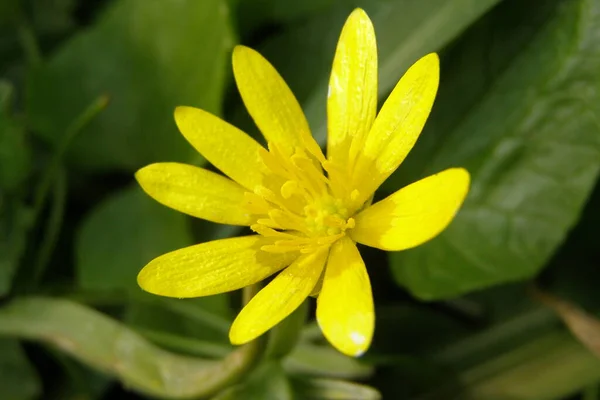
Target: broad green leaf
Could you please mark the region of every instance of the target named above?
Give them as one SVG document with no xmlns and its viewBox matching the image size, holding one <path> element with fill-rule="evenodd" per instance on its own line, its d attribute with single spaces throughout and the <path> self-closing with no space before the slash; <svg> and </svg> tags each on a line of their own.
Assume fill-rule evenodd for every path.
<svg viewBox="0 0 600 400">
<path fill-rule="evenodd" d="M 146 195 L 139 187 L 134 186 L 113 195 L 99 204 L 84 221 L 78 233 L 76 244 L 76 258 L 77 278 L 81 287 L 86 290 L 111 290 L 118 289 L 140 291 L 136 279 L 138 273 L 145 264 L 161 254 L 193 244 L 186 217 L 157 203 Z"/>
<path fill-rule="evenodd" d="M 145 295 L 138 286 L 136 278 L 143 266 L 153 258 L 170 251 L 190 245 L 193 241 L 188 225 L 189 219 L 182 214 L 167 208 L 157 203 L 136 186 L 114 194 L 99 204 L 82 223 L 76 242 L 76 267 L 78 282 L 82 289 L 95 292 L 122 291 L 134 294 L 133 301 L 128 302 L 126 317 L 127 322 L 141 328 L 181 334 L 192 337 L 222 340 L 226 340 L 231 316 L 228 296 L 222 295 L 193 299 L 165 299 L 151 295 Z"/>
<path fill-rule="evenodd" d="M 525 279 L 535 275 L 548 260 L 576 221 L 583 205 L 594 184 L 600 168 L 600 129 L 597 121 L 600 116 L 600 80 L 597 73 L 600 67 L 600 47 L 596 39 L 600 31 L 600 2 L 596 0 L 576 0 L 562 3 L 522 52 L 509 63 L 505 71 L 493 82 L 454 129 L 440 137 L 428 159 L 427 175 L 451 165 L 466 167 L 472 175 L 471 190 L 466 202 L 450 227 L 436 239 L 413 250 L 391 254 L 395 279 L 421 299 L 446 298 L 503 282 Z"/>
<path fill-rule="evenodd" d="M 251 36 L 266 25 L 289 23 L 296 20 L 313 16 L 334 5 L 342 3 L 349 3 L 349 0 L 307 0 L 299 2 L 284 2 L 277 0 L 258 0 L 250 1 L 229 0 L 236 16 L 236 21 L 242 36 Z"/>
<path fill-rule="evenodd" d="M 516 56 L 525 49 L 542 27 L 553 16 L 558 4 L 557 0 L 525 0 L 503 2 L 475 23 L 455 42 L 445 48 L 441 54 L 441 82 L 432 112 L 416 144 L 400 167 L 384 182 L 378 190 L 390 194 L 420 178 L 425 177 L 431 163 L 431 155 L 435 153 L 447 134 L 456 128 L 486 93 L 502 73 L 504 73 Z"/>
<path fill-rule="evenodd" d="M 412 63 L 427 53 L 441 49 L 500 0 L 424 0 L 416 2 L 411 0 L 365 1 L 354 2 L 354 6 L 363 7 L 373 21 L 377 38 L 379 61 L 379 93 L 383 95 L 389 92 Z M 323 144 L 326 136 L 326 99 L 329 74 L 337 40 L 344 22 L 352 9 L 351 4 L 345 4 L 304 24 L 292 28 L 264 45 L 264 54 L 280 71 L 302 103 L 314 135 Z M 281 52 L 282 48 L 291 50 Z"/>
<path fill-rule="evenodd" d="M 294 398 L 298 400 L 378 400 L 382 397 L 377 390 L 368 386 L 345 381 L 329 379 L 315 378 L 294 378 L 292 380 L 295 396 Z"/>
<path fill-rule="evenodd" d="M 252 372 L 244 382 L 225 391 L 221 394 L 213 398 L 213 400 L 295 400 L 293 395 L 289 380 L 281 366 L 278 362 L 273 361 L 271 362 L 265 362 Z"/>
<path fill-rule="evenodd" d="M 134 300 L 129 303 L 126 308 L 125 321 L 137 329 L 165 334 L 175 334 L 186 337 L 229 344 L 228 335 L 229 328 L 233 318 L 229 304 L 229 297 L 225 294 L 192 299 L 168 299 L 148 294 L 143 296 L 134 296 Z"/>
<path fill-rule="evenodd" d="M 172 115 L 175 106 L 183 104 L 202 108 L 219 113 L 228 60 L 227 55 L 233 43 L 226 1 L 217 0 L 194 1 L 190 0 L 165 3 L 155 0 L 124 0 L 111 3 L 90 29 L 75 36 L 53 55 L 47 63 L 34 70 L 29 77 L 26 101 L 28 116 L 34 130 L 50 141 L 56 143 L 73 118 L 88 104 L 100 95 L 107 94 L 111 99 L 111 104 L 85 131 L 74 144 L 70 154 L 73 161 L 90 168 L 134 170 L 145 164 L 158 160 L 183 161 L 196 157 L 192 149 L 178 133 Z"/>
<path fill-rule="evenodd" d="M 16 340 L 2 338 L 0 341 L 0 383 L 0 398 L 14 400 L 32 400 L 39 397 L 41 390 L 41 384 L 34 370 L 29 363 L 25 354 Z"/>
<path fill-rule="evenodd" d="M 233 376 L 238 376 L 243 368 L 242 353 L 244 347 L 234 351 L 222 361 L 212 361 L 184 356 L 166 351 L 154 345 L 124 325 L 96 311 L 70 301 L 48 298 L 31 297 L 15 300 L 0 309 L 0 335 L 42 342 L 56 347 L 92 367 L 116 377 L 129 389 L 154 397 L 182 398 L 193 398 L 214 395 L 215 391 L 227 382 L 231 382 Z"/>
</svg>

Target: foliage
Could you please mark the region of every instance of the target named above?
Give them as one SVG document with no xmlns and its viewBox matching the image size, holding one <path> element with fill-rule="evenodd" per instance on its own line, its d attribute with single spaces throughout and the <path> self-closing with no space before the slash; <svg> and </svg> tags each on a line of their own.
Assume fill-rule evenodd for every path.
<svg viewBox="0 0 600 400">
<path fill-rule="evenodd" d="M 600 299 L 596 286 L 600 256 L 596 238 L 600 216 L 600 0 L 311 0 L 302 2 L 218 0 L 160 2 L 156 0 L 6 0 L 0 8 L 0 399 L 106 399 L 126 396 L 133 398 L 296 399 L 446 399 L 519 400 L 599 399 L 600 363 L 598 350 Z M 230 53 L 237 42 L 257 49 L 275 65 L 297 96 L 321 145 L 325 142 L 327 84 L 337 38 L 345 18 L 358 5 L 373 19 L 378 41 L 380 100 L 384 99 L 407 68 L 422 55 L 436 50 L 441 56 L 441 88 L 431 116 L 414 150 L 376 195 L 376 200 L 429 174 L 454 165 L 469 169 L 473 185 L 464 206 L 446 232 L 420 248 L 389 254 L 373 250 L 365 251 L 377 307 L 376 333 L 372 348 L 359 360 L 341 355 L 326 344 L 315 325 L 312 303 L 300 309 L 262 339 L 239 349 L 230 345 L 226 334 L 241 299 L 238 293 L 186 300 L 152 297 L 140 291 L 134 278 L 145 263 L 159 254 L 195 243 L 235 235 L 240 231 L 187 217 L 153 202 L 134 184 L 133 171 L 151 162 L 172 161 L 206 164 L 179 135 L 171 114 L 177 105 L 206 108 L 253 135 L 257 132 L 244 109 L 231 75 Z"/>
</svg>

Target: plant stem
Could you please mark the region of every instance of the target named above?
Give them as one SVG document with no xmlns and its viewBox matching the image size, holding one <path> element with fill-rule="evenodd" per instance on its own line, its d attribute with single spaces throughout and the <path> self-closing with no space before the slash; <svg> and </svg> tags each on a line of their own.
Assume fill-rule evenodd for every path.
<svg viewBox="0 0 600 400">
<path fill-rule="evenodd" d="M 221 361 L 221 367 L 216 369 L 210 382 L 206 382 L 205 388 L 205 392 L 200 395 L 209 397 L 230 386 L 242 380 L 262 359 L 267 347 L 267 335 L 263 335 L 249 343 L 244 345 L 231 353 Z M 260 289 L 260 284 L 258 283 L 244 288 L 242 298 L 243 305 L 246 305 L 250 300 Z"/>
<path fill-rule="evenodd" d="M 34 197 L 34 203 L 33 207 L 35 220 L 39 216 L 51 186 L 55 179 L 55 175 L 68 148 L 77 135 L 108 105 L 108 97 L 105 95 L 101 95 L 93 102 L 75 119 L 67 129 L 64 135 L 58 145 L 49 164 L 39 182 Z"/>
<path fill-rule="evenodd" d="M 271 330 L 269 338 L 267 353 L 267 357 L 273 359 L 282 359 L 293 350 L 301 336 L 302 329 L 306 320 L 308 312 L 308 301 L 305 300 L 295 311 Z"/>
<path fill-rule="evenodd" d="M 42 278 L 56 244 L 62 225 L 65 207 L 66 187 L 66 177 L 65 171 L 61 169 L 57 174 L 55 181 L 53 201 L 46 227 L 38 253 L 34 263 L 30 284 L 34 286 L 40 282 Z"/>
</svg>

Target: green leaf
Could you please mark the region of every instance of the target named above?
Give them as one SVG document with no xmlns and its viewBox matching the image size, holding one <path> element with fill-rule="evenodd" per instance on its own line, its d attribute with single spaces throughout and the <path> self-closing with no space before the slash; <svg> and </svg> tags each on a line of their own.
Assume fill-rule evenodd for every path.
<svg viewBox="0 0 600 400">
<path fill-rule="evenodd" d="M 136 279 L 138 273 L 145 264 L 161 254 L 193 244 L 186 217 L 182 214 L 162 206 L 149 197 L 136 185 L 115 194 L 99 204 L 84 221 L 79 231 L 76 242 L 77 278 L 81 287 L 86 290 L 112 290 L 119 289 L 140 292 Z"/>
<path fill-rule="evenodd" d="M 299 2 L 282 2 L 278 0 L 255 0 L 250 2 L 246 1 L 228 0 L 235 12 L 238 29 L 245 36 L 251 37 L 258 30 L 269 24 L 274 24 L 289 23 L 296 20 L 312 16 L 336 4 L 350 2 L 347 0 L 307 0 Z"/>
<path fill-rule="evenodd" d="M 125 321 L 137 329 L 149 330 L 153 332 L 182 335 L 191 338 L 215 341 L 229 344 L 228 333 L 232 318 L 229 302 L 229 297 L 225 294 L 192 299 L 168 299 L 148 294 L 140 297 L 135 296 L 134 300 L 127 305 L 125 317 Z"/>
<path fill-rule="evenodd" d="M 381 396 L 378 391 L 368 386 L 339 380 L 312 378 L 294 378 L 292 382 L 295 394 L 295 399 L 300 400 L 380 400 Z"/>
<path fill-rule="evenodd" d="M 464 166 L 472 175 L 471 190 L 466 202 L 450 227 L 436 239 L 415 249 L 391 255 L 394 277 L 416 296 L 423 299 L 436 299 L 450 297 L 503 282 L 525 279 L 536 274 L 548 260 L 577 220 L 582 207 L 593 186 L 600 168 L 600 107 L 598 70 L 600 66 L 600 47 L 595 39 L 600 32 L 600 2 L 596 0 L 580 0 L 561 3 L 552 17 L 539 31 L 524 50 L 508 64 L 505 71 L 492 83 L 453 130 L 439 134 L 435 149 L 428 156 L 429 164 L 425 174 L 436 172 L 450 166 Z M 454 95 L 462 96 L 458 89 Z"/>
<path fill-rule="evenodd" d="M 193 241 L 186 216 L 159 204 L 149 197 L 136 185 L 114 194 L 93 209 L 80 228 L 76 243 L 76 267 L 78 283 L 83 290 L 97 292 L 123 291 L 135 295 L 127 301 L 126 321 L 137 327 L 211 340 L 225 340 L 231 317 L 228 298 L 225 294 L 195 299 L 166 299 L 143 293 L 137 284 L 137 275 L 144 265 L 156 257 L 167 252 L 191 245 Z"/>
<path fill-rule="evenodd" d="M 0 386 L 0 398 L 14 400 L 25 400 L 38 398 L 41 393 L 41 385 L 37 376 L 34 370 L 29 363 L 18 341 L 10 339 L 0 339 L 0 380 L 2 383 Z"/>
<path fill-rule="evenodd" d="M 168 352 L 155 346 L 124 325 L 96 311 L 70 301 L 49 298 L 32 297 L 16 300 L 0 309 L 0 335 L 38 341 L 55 346 L 86 364 L 96 369 L 114 376 L 130 389 L 150 396 L 174 398 L 194 398 L 212 395 L 225 384 L 234 382 L 245 367 L 244 347 L 240 348 L 229 355 L 222 361 L 212 361 L 184 356 Z"/>
<path fill-rule="evenodd" d="M 430 52 L 438 50 L 447 44 L 500 0 L 423 0 L 418 2 L 406 0 L 395 0 L 376 2 L 363 0 L 356 3 L 356 6 L 363 7 L 372 19 L 377 37 L 379 61 L 379 93 L 383 95 L 389 92 L 398 81 L 405 70 L 420 57 Z M 330 71 L 336 44 L 344 22 L 353 8 L 349 3 L 319 16 L 304 24 L 294 27 L 266 44 L 261 50 L 270 61 L 275 65 L 302 103 L 314 135 L 320 143 L 324 143 L 326 135 L 326 97 Z"/>
<path fill-rule="evenodd" d="M 125 0 L 112 3 L 93 27 L 70 40 L 42 67 L 34 70 L 29 77 L 26 101 L 28 116 L 33 128 L 46 139 L 56 143 L 74 117 L 80 113 L 83 106 L 104 93 L 111 97 L 111 103 L 105 112 L 89 126 L 74 144 L 70 154 L 72 160 L 88 168 L 132 170 L 150 162 L 161 160 L 189 160 L 195 152 L 178 133 L 172 115 L 175 106 L 182 104 L 201 107 L 219 113 L 228 62 L 227 55 L 233 43 L 226 2 L 219 0 L 196 1 L 186 0 L 166 4 L 141 0 Z"/>
<path fill-rule="evenodd" d="M 293 400 L 294 398 L 290 384 L 281 365 L 276 361 L 264 363 L 252 372 L 244 383 L 235 386 L 225 391 L 221 394 L 213 398 L 213 400 Z"/>
</svg>

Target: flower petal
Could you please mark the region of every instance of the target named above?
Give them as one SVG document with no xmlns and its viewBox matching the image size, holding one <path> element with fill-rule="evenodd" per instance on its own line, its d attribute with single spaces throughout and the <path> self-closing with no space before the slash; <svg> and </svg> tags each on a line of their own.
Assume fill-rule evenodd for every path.
<svg viewBox="0 0 600 400">
<path fill-rule="evenodd" d="M 230 340 L 233 344 L 242 344 L 250 341 L 261 335 L 284 319 L 296 309 L 308 296 L 315 286 L 322 272 L 327 256 L 327 250 L 323 250 L 300 256 L 296 261 L 283 271 L 254 297 L 242 310 L 233 323 L 229 334 Z"/>
<path fill-rule="evenodd" d="M 212 241 L 188 247 L 171 252 L 156 258 L 144 267 L 138 276 L 138 284 L 144 290 L 157 295 L 181 298 L 205 296 L 236 290 L 257 282 L 265 278 L 290 264 L 298 257 L 298 253 L 275 254 L 262 251 L 260 247 L 273 243 L 273 241 L 257 235 Z"/>
<path fill-rule="evenodd" d="M 365 352 L 370 345 L 374 329 L 374 308 L 370 282 L 364 263 L 356 246 L 350 238 L 344 237 L 336 242 L 331 248 L 327 264 L 322 288 L 317 300 L 317 321 L 324 335 L 331 344 L 344 354 L 351 356 L 359 356 Z"/>
<path fill-rule="evenodd" d="M 415 247 L 431 239 L 444 230 L 451 221 L 463 202 L 468 192 L 470 179 L 469 174 L 464 168 L 451 168 L 437 174 L 427 177 L 401 189 L 393 194 L 369 207 L 354 217 L 356 224 L 350 234 L 352 238 L 358 242 L 369 246 L 387 250 L 397 251 Z"/>
<path fill-rule="evenodd" d="M 411 150 L 424 126 L 434 102 L 439 82 L 439 57 L 433 53 L 423 57 L 411 66 L 395 87 L 380 111 L 366 139 L 354 170 L 353 186 L 360 191 L 360 201 L 366 200 L 400 164 Z"/>
<path fill-rule="evenodd" d="M 191 107 L 181 106 L 175 109 L 175 120 L 179 129 L 188 142 L 211 163 L 229 177 L 250 190 L 254 190 L 255 186 L 262 184 L 262 162 L 259 155 L 259 150 L 262 146 L 249 136 L 240 130 L 217 117 L 203 110 Z"/>
<path fill-rule="evenodd" d="M 296 147 L 305 148 L 322 161 L 324 157 L 320 148 L 312 136 L 307 121 L 297 100 L 283 79 L 276 70 L 264 57 L 254 50 L 244 46 L 235 46 L 233 53 L 233 67 L 234 75 L 240 94 L 247 109 L 256 124 L 268 142 L 275 145 L 283 151 L 286 156 L 292 155 Z"/>
<path fill-rule="evenodd" d="M 249 213 L 243 206 L 245 189 L 235 182 L 227 178 L 207 170 L 189 165 L 177 163 L 157 163 L 146 166 L 135 173 L 136 178 L 145 192 L 160 203 L 174 209 L 192 216 L 219 223 L 235 225 L 249 225 L 254 222 Z"/>
<path fill-rule="evenodd" d="M 361 9 L 355 9 L 345 23 L 338 42 L 329 83 L 327 107 L 328 133 L 327 155 L 329 160 L 341 166 L 347 165 L 348 160 L 353 160 L 361 148 L 375 118 L 377 103 L 377 51 L 375 34 L 373 26 L 367 14 Z"/>
</svg>

